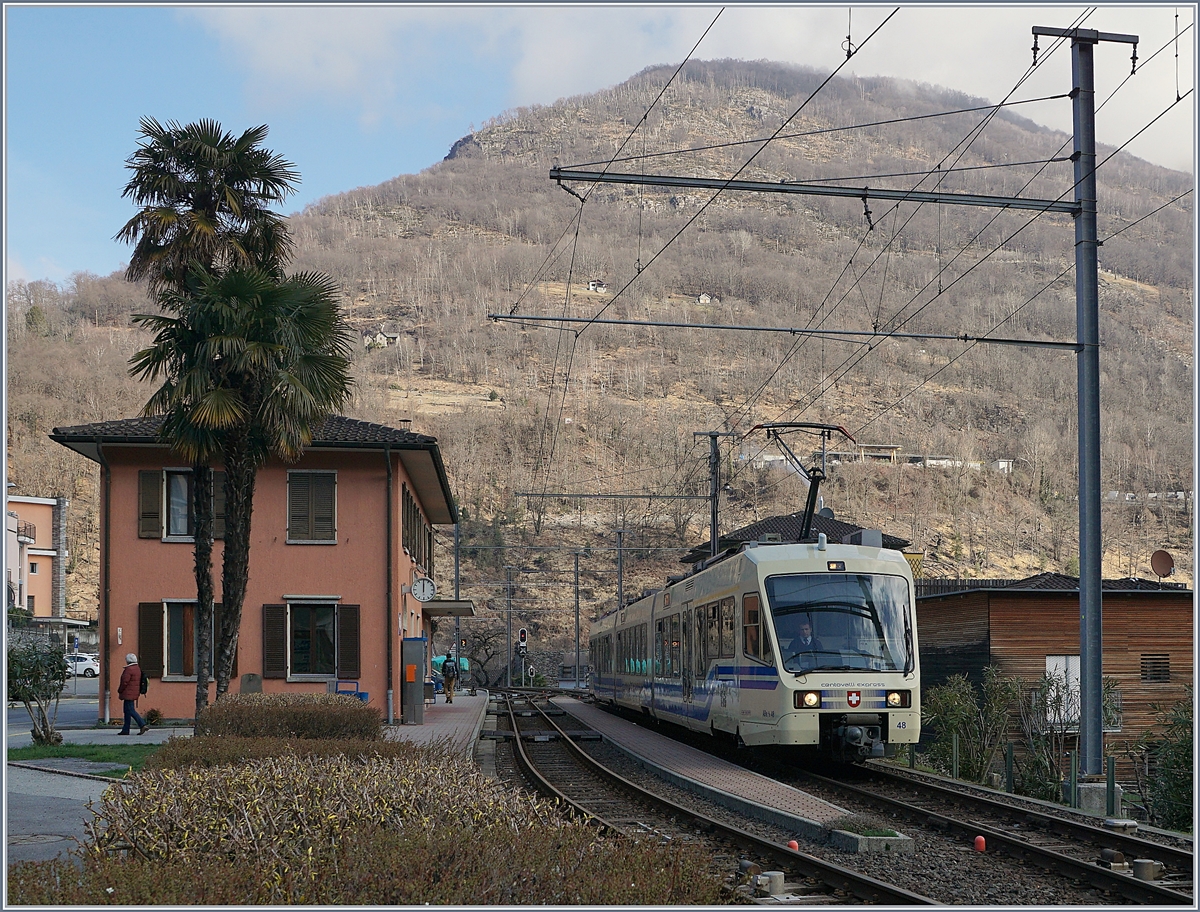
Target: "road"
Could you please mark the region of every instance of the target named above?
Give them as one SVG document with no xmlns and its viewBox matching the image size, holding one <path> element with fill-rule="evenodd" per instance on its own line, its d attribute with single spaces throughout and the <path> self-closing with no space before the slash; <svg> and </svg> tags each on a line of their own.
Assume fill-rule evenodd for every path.
<svg viewBox="0 0 1200 912">
<path fill-rule="evenodd" d="M 98 698 L 99 678 L 68 678 L 60 699 L 55 727 L 62 728 L 85 728 L 94 726 L 98 717 Z M 14 706 L 10 705 L 7 712 L 6 727 L 10 730 L 28 731 L 31 725 L 29 714 L 22 703 Z"/>
</svg>

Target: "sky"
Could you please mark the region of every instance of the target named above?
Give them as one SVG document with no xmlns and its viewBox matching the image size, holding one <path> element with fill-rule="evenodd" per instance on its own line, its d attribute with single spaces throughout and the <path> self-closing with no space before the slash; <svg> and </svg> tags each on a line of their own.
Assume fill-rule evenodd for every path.
<svg viewBox="0 0 1200 912">
<path fill-rule="evenodd" d="M 303 184 L 283 209 L 292 213 L 323 197 L 423 170 L 441 160 L 455 141 L 504 111 L 590 92 L 620 83 L 650 65 L 680 63 L 712 23 L 693 57 L 783 61 L 828 72 L 845 61 L 846 34 L 858 50 L 842 75 L 889 76 L 951 88 L 995 102 L 1007 95 L 1031 64 L 1032 26 L 1070 27 L 1089 7 L 949 5 L 904 6 L 868 40 L 895 7 L 784 5 L 587 4 L 135 5 L 120 6 L 5 3 L 4 8 L 4 281 L 44 279 L 65 284 L 76 271 L 106 275 L 125 266 L 130 249 L 112 238 L 135 211 L 122 195 L 141 117 L 182 122 L 212 117 L 235 134 L 261 123 L 271 128 L 265 145 L 297 164 Z M 1139 70 L 1097 114 L 1097 139 L 1112 145 L 1123 144 L 1195 85 L 1195 6 L 1137 5 L 1097 7 L 1081 25 L 1104 32 L 1139 35 Z M 1194 174 L 1195 92 L 1130 143 L 1128 152 L 1163 166 Z M 1054 52 L 1017 93 L 1026 98 L 1067 92 L 1072 84 L 1069 46 Z M 1102 42 L 1095 51 L 1097 99 L 1102 100 L 1130 75 L 1130 45 Z M 1020 114 L 1052 128 L 1071 131 L 1071 102 L 1060 100 L 1021 107 Z M 1043 58 L 1052 40 L 1042 38 Z"/>
</svg>

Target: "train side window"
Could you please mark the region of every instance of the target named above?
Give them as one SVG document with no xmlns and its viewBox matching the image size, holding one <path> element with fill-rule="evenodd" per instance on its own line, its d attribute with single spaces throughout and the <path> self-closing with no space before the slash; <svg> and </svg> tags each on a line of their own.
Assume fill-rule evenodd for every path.
<svg viewBox="0 0 1200 912">
<path fill-rule="evenodd" d="M 748 657 L 761 658 L 761 624 L 759 598 L 757 595 L 745 595 L 742 600 L 743 612 L 743 652 Z"/>
<path fill-rule="evenodd" d="M 698 605 L 695 609 L 695 621 L 694 626 L 695 638 L 694 661 L 694 671 L 697 677 L 703 679 L 706 673 L 707 665 L 705 650 L 707 638 L 706 625 L 706 608 Z"/>
<path fill-rule="evenodd" d="M 654 677 L 661 677 L 663 672 L 663 648 L 664 634 L 663 630 L 664 624 L 662 620 L 658 620 L 656 624 L 654 643 L 653 670 Z"/>
<path fill-rule="evenodd" d="M 720 640 L 720 609 L 718 603 L 712 603 L 707 606 L 708 619 L 707 632 L 707 649 L 706 656 L 710 661 L 721 657 Z"/>
<path fill-rule="evenodd" d="M 643 675 L 646 675 L 648 668 L 648 662 L 649 624 L 644 624 L 640 626 L 639 635 L 639 653 L 641 664 L 640 670 Z"/>
<path fill-rule="evenodd" d="M 720 604 L 721 626 L 721 634 L 720 638 L 721 646 L 721 656 L 731 658 L 735 655 L 735 620 L 734 616 L 735 606 L 735 600 L 732 596 L 721 600 Z"/>
</svg>

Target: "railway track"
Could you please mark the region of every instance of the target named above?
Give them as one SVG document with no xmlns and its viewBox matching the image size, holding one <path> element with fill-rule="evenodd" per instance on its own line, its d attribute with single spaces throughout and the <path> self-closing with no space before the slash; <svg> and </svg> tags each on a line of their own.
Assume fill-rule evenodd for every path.
<svg viewBox="0 0 1200 912">
<path fill-rule="evenodd" d="M 787 880 L 813 882 L 805 889 L 807 902 L 845 903 L 850 897 L 861 902 L 894 905 L 933 905 L 932 899 L 834 863 L 792 849 L 662 797 L 631 782 L 588 756 L 552 717 L 529 701 L 519 703 L 506 696 L 505 708 L 514 737 L 510 738 L 514 763 L 531 786 L 544 795 L 557 798 L 600 827 L 632 836 L 701 841 L 713 846 L 714 853 L 742 859 L 742 869 L 753 871 L 752 865 L 784 871 Z M 814 888 L 827 890 L 823 896 L 816 894 Z"/>
<path fill-rule="evenodd" d="M 1152 838 L 1105 827 L 1101 819 L 1089 816 L 1055 813 L 1039 808 L 1031 802 L 1009 801 L 969 789 L 958 789 L 934 779 L 893 769 L 881 764 L 869 764 L 859 772 L 869 781 L 900 791 L 906 791 L 954 806 L 968 807 L 977 815 L 993 814 L 999 828 L 1019 829 L 1027 838 L 1032 829 L 1045 839 L 1082 847 L 1097 857 L 1104 850 L 1122 855 L 1127 859 L 1146 858 L 1163 862 L 1165 886 L 1191 893 L 1194 859 L 1192 839 L 1166 837 Z"/>
<path fill-rule="evenodd" d="M 1170 886 L 1135 878 L 1129 871 L 1101 866 L 1102 849 L 1123 853 L 1121 858 L 1156 858 L 1146 840 L 1119 836 L 1054 815 L 1034 812 L 958 791 L 889 777 L 886 790 L 874 785 L 869 788 L 807 772 L 798 783 L 808 787 L 816 781 L 839 795 L 851 794 L 863 802 L 913 823 L 971 840 L 982 835 L 988 852 L 998 852 L 1076 881 L 1082 881 L 1135 903 L 1157 905 L 1192 905 L 1191 886 L 1190 868 L 1177 868 L 1177 875 L 1187 879 Z M 887 775 L 873 770 L 871 775 L 880 781 Z M 1188 853 L 1173 853 L 1177 866 L 1179 858 Z M 1124 857 L 1124 851 L 1135 853 Z"/>
<path fill-rule="evenodd" d="M 1043 870 L 1042 879 L 1060 877 L 1059 894 L 1076 895 L 1092 891 L 1104 902 L 1122 901 L 1163 906 L 1194 905 L 1191 850 L 1112 831 L 1062 815 L 1031 810 L 1024 801 L 1009 802 L 912 781 L 898 773 L 849 766 L 846 776 L 870 778 L 864 785 L 798 771 L 795 764 L 731 749 L 671 726 L 671 733 L 684 742 L 848 808 L 857 807 L 863 815 L 901 819 L 916 829 L 904 831 L 920 839 L 926 851 L 953 860 L 953 851 L 973 845 L 976 836 L 984 836 L 988 856 L 1010 858 L 1011 880 L 1029 879 L 1032 868 Z M 1121 869 L 1118 851 L 1129 862 L 1146 857 L 1164 863 L 1166 876 L 1163 882 L 1139 880 Z M 1106 856 L 1118 869 L 1101 866 L 1100 861 Z M 970 898 L 956 896 L 942 901 L 973 902 Z M 934 847 L 937 842 L 949 843 L 950 851 Z M 923 888 L 937 894 L 932 883 Z M 969 897 L 972 884 L 963 889 Z"/>
</svg>

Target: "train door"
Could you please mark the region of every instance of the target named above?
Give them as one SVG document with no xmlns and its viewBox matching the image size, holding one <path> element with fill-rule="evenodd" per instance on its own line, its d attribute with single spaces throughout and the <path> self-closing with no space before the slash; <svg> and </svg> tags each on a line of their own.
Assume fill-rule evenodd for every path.
<svg viewBox="0 0 1200 912">
<path fill-rule="evenodd" d="M 690 605 L 685 603 L 681 612 L 681 629 L 680 634 L 682 655 L 681 656 L 681 695 L 684 715 L 690 718 L 693 699 L 692 644 L 692 629 Z"/>
</svg>

